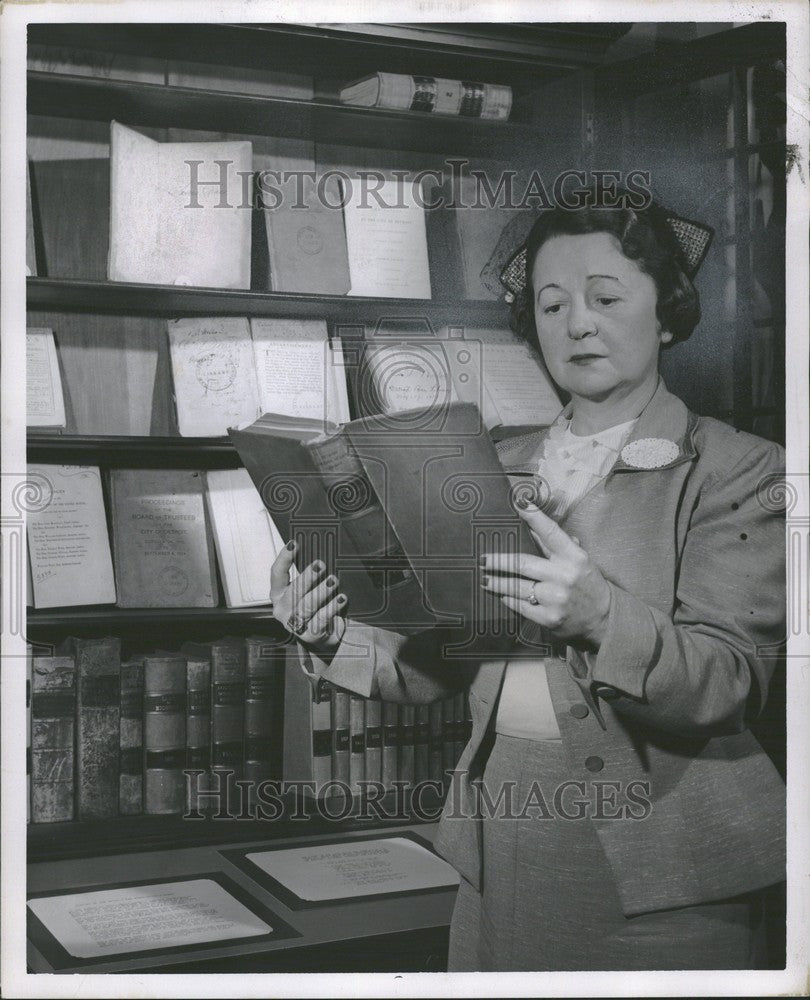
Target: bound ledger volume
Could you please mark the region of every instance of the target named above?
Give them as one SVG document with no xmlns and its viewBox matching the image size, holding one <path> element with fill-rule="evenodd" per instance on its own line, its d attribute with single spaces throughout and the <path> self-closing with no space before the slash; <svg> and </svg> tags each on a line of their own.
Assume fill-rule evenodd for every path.
<svg viewBox="0 0 810 1000">
<path fill-rule="evenodd" d="M 148 814 L 175 814 L 184 811 L 186 783 L 183 771 L 186 761 L 186 661 L 183 656 L 155 654 L 144 658 L 145 687 L 144 694 L 144 812 Z"/>
<path fill-rule="evenodd" d="M 120 719 L 119 812 L 122 816 L 140 814 L 143 810 L 143 773 L 144 769 L 143 752 L 144 678 L 144 657 L 135 657 L 121 663 Z"/>
<path fill-rule="evenodd" d="M 285 658 L 285 646 L 269 638 L 256 636 L 246 639 L 245 738 L 245 754 L 244 777 L 256 783 L 279 777 L 283 753 L 283 721 Z"/>
<path fill-rule="evenodd" d="M 437 114 L 500 120 L 508 120 L 511 109 L 512 93 L 510 86 L 385 72 L 379 72 L 341 88 L 340 99 L 343 103 L 366 107 L 375 107 L 393 110 L 406 110 Z"/>
<path fill-rule="evenodd" d="M 76 818 L 80 820 L 104 819 L 118 815 L 119 805 L 120 684 L 121 672 L 121 642 L 115 636 L 99 639 L 68 638 L 61 651 L 73 655 L 76 665 L 77 719 L 76 742 L 77 803 Z"/>
<path fill-rule="evenodd" d="M 211 660 L 207 649 L 196 653 L 186 649 L 186 768 L 201 771 L 200 779 L 194 786 L 190 781 L 187 785 L 187 807 L 191 813 L 199 807 L 193 790 L 208 791 L 211 766 Z"/>
<path fill-rule="evenodd" d="M 75 664 L 72 656 L 34 657 L 32 687 L 32 788 L 31 817 L 33 822 L 53 822 L 68 821 L 74 819 L 74 737 L 75 715 Z"/>
<path fill-rule="evenodd" d="M 252 145 L 247 141 L 160 143 L 115 121 L 111 122 L 111 200 L 108 280 L 115 281 L 186 285 L 236 289 L 250 289 L 251 240 L 250 183 L 245 199 L 245 179 L 252 176 Z"/>
<path fill-rule="evenodd" d="M 371 417 L 355 420 L 324 436 L 299 425 L 294 428 L 268 414 L 247 428 L 229 432 L 237 450 L 284 537 L 297 541 L 296 566 L 300 570 L 318 557 L 339 576 L 351 617 L 381 626 L 422 630 L 437 624 L 465 627 L 471 622 L 500 622 L 505 615 L 503 603 L 487 595 L 478 582 L 479 554 L 509 545 L 514 552 L 534 553 L 536 548 L 511 502 L 511 489 L 476 406 L 459 402 L 442 409 L 411 411 L 382 419 Z"/>
</svg>

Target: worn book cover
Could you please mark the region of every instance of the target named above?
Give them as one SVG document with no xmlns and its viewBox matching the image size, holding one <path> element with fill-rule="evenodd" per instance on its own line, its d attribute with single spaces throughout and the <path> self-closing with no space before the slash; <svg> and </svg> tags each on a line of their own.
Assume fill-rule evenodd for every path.
<svg viewBox="0 0 810 1000">
<path fill-rule="evenodd" d="M 120 815 L 134 815 L 143 812 L 143 717 L 144 695 L 144 662 L 142 656 L 128 659 L 121 663 L 120 711 L 119 805 Z"/>
<path fill-rule="evenodd" d="M 33 657 L 32 694 L 32 721 L 31 744 L 32 783 L 31 818 L 33 822 L 60 822 L 74 819 L 74 739 L 76 690 L 75 685 L 75 663 L 72 656 Z"/>
<path fill-rule="evenodd" d="M 472 622 L 503 622 L 507 616 L 502 602 L 479 587 L 479 554 L 507 545 L 517 552 L 533 553 L 537 550 L 512 502 L 512 490 L 476 406 L 459 402 L 445 407 L 354 420 L 332 433 L 311 431 L 307 440 L 299 429 L 289 430 L 268 413 L 251 426 L 229 433 L 283 537 L 297 540 L 296 565 L 299 571 L 316 558 L 325 561 L 330 572 L 338 573 L 351 617 L 382 627 L 420 631 L 438 624 L 469 629 Z"/>
<path fill-rule="evenodd" d="M 246 639 L 245 736 L 245 754 L 244 777 L 256 784 L 269 779 L 281 780 L 282 774 L 284 703 L 285 645 L 268 637 L 251 636 Z"/>
<path fill-rule="evenodd" d="M 183 812 L 186 798 L 184 769 L 186 753 L 186 659 L 180 655 L 158 653 L 144 657 L 145 688 L 144 705 L 144 812 L 148 814 L 179 814 Z"/>
<path fill-rule="evenodd" d="M 75 656 L 77 688 L 76 772 L 77 776 L 77 799 L 76 818 L 80 820 L 109 818 L 118 814 L 119 798 L 120 687 L 121 665 L 121 643 L 118 637 L 91 639 L 71 637 L 64 642 L 62 650 Z"/>
</svg>

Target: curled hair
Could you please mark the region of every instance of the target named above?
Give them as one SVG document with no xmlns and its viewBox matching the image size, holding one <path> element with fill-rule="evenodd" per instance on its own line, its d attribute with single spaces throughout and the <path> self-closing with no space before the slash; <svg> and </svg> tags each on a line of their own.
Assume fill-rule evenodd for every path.
<svg viewBox="0 0 810 1000">
<path fill-rule="evenodd" d="M 612 235 L 619 241 L 623 254 L 654 280 L 657 293 L 656 313 L 662 328 L 672 334 L 672 343 L 687 340 L 699 321 L 701 313 L 698 293 L 686 272 L 686 264 L 682 251 L 661 207 L 652 202 L 645 209 L 592 207 L 573 210 L 558 207 L 542 212 L 532 228 L 526 241 L 527 257 L 526 263 L 527 277 L 526 287 L 516 298 L 512 306 L 511 323 L 513 329 L 519 336 L 533 344 L 537 344 L 534 311 L 534 294 L 532 284 L 532 271 L 538 252 L 549 239 L 559 235 L 581 235 L 604 232 Z"/>
</svg>

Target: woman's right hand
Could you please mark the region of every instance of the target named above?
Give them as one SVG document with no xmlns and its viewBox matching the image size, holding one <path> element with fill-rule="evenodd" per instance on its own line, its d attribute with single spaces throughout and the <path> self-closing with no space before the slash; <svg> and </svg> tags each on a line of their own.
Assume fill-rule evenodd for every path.
<svg viewBox="0 0 810 1000">
<path fill-rule="evenodd" d="M 295 543 L 290 541 L 277 556 L 271 568 L 271 596 L 274 617 L 299 640 L 317 652 L 330 653 L 336 649 L 345 634 L 346 621 L 341 612 L 346 608 L 347 597 L 338 591 L 338 580 L 335 575 L 322 579 L 326 567 L 320 560 L 311 563 L 291 581 L 291 570 L 294 563 Z M 301 624 L 306 623 L 306 627 L 302 632 L 290 627 L 290 616 L 297 616 Z"/>
</svg>

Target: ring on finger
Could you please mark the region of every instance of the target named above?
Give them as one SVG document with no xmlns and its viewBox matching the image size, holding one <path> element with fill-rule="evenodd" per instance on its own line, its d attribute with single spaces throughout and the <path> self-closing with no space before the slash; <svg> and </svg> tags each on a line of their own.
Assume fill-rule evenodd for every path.
<svg viewBox="0 0 810 1000">
<path fill-rule="evenodd" d="M 536 596 L 535 592 L 536 582 L 531 585 L 530 593 L 527 599 L 528 603 L 536 607 L 540 603 Z"/>
<path fill-rule="evenodd" d="M 296 613 L 292 613 L 289 617 L 286 624 L 287 629 L 292 633 L 299 636 L 303 634 L 306 630 L 309 622 L 300 615 Z"/>
</svg>

